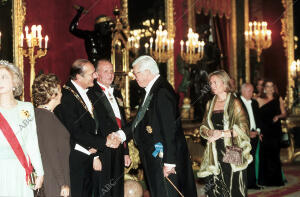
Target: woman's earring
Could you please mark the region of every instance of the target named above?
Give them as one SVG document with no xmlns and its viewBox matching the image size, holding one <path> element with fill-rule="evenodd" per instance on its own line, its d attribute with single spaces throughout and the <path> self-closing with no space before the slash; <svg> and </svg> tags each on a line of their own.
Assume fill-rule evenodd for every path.
<svg viewBox="0 0 300 197">
<path fill-rule="evenodd" d="M 265 88 L 263 92 L 266 93 L 266 92 Z"/>
</svg>

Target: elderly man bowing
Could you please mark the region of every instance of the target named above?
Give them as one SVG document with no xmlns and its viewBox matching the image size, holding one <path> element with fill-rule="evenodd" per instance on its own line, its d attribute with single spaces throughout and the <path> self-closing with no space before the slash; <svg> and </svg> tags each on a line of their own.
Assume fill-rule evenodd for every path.
<svg viewBox="0 0 300 197">
<path fill-rule="evenodd" d="M 197 196 L 194 178 L 191 166 L 191 163 L 187 146 L 181 126 L 176 95 L 171 85 L 163 78 L 159 74 L 159 70 L 156 62 L 149 56 L 141 56 L 133 62 L 133 72 L 136 78 L 138 85 L 146 90 L 146 95 L 140 107 L 136 117 L 129 128 L 125 130 L 127 139 L 132 137 L 139 151 L 142 164 L 145 174 L 146 181 L 152 197 L 172 197 L 181 196 L 192 197 Z"/>
</svg>

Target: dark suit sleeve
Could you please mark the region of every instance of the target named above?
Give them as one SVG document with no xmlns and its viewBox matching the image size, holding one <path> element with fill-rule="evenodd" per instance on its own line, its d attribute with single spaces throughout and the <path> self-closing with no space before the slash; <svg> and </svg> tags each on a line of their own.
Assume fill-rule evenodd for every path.
<svg viewBox="0 0 300 197">
<path fill-rule="evenodd" d="M 74 99 L 77 99 L 68 91 L 64 91 L 65 95 L 63 95 L 61 104 L 56 112 L 57 115 L 71 134 L 71 138 L 77 143 L 85 147 L 91 147 L 95 148 L 99 150 L 103 150 L 104 147 L 105 149 L 106 138 L 99 136 L 92 135 L 93 131 L 84 131 L 80 124 L 83 124 L 82 121 L 83 116 L 89 115 L 87 114 L 79 114 L 77 113 L 78 109 L 77 108 L 82 106 L 77 105 L 77 100 L 75 103 Z M 87 113 L 89 112 L 84 112 Z"/>
<path fill-rule="evenodd" d="M 128 143 L 127 139 L 123 144 L 124 148 L 124 155 L 129 155 Z"/>
<path fill-rule="evenodd" d="M 125 127 L 122 128 L 122 129 L 124 132 L 126 136 L 126 141 L 129 142 L 132 138 L 133 140 L 132 128 L 133 124 L 132 126 L 133 121 L 132 121 L 128 123 L 127 123 Z"/>
<path fill-rule="evenodd" d="M 163 139 L 163 153 L 164 151 L 163 162 L 166 163 L 171 164 L 175 164 L 176 158 L 176 145 L 175 147 L 176 141 L 176 100 L 170 91 L 166 89 L 162 89 L 158 91 L 156 109 L 158 114 L 157 115 L 159 119 L 159 120 L 161 135 Z"/>
</svg>

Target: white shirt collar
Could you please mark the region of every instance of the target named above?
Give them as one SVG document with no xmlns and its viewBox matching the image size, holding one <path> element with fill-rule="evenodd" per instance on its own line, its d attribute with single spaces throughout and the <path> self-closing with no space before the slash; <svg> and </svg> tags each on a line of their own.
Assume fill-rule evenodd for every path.
<svg viewBox="0 0 300 197">
<path fill-rule="evenodd" d="M 156 81 L 160 76 L 159 74 L 155 76 L 148 84 L 145 88 L 146 93 L 149 93 L 152 87 Z"/>
<path fill-rule="evenodd" d="M 84 89 L 75 82 L 76 81 L 71 80 L 72 84 L 73 84 L 80 94 L 82 93 L 86 94 L 88 90 L 89 89 Z"/>
<path fill-rule="evenodd" d="M 242 95 L 241 98 L 242 99 L 244 103 L 250 103 L 251 105 L 252 101 L 251 99 L 249 100 L 248 100 L 244 97 Z"/>
<path fill-rule="evenodd" d="M 97 80 L 97 84 L 103 89 L 105 90 L 103 91 L 108 91 L 109 93 L 113 94 L 114 88 L 110 86 L 108 88 L 104 85 L 98 81 Z"/>
</svg>

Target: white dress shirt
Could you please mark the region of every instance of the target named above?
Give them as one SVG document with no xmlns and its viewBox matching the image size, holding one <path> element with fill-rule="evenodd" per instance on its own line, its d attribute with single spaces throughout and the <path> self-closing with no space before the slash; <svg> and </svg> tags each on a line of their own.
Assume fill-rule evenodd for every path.
<svg viewBox="0 0 300 197">
<path fill-rule="evenodd" d="M 160 76 L 159 73 L 158 75 L 154 77 L 155 78 L 151 80 L 145 88 L 146 94 L 144 98 L 144 99 L 142 106 L 144 104 L 146 99 L 149 94 L 150 91 L 152 87 L 156 81 Z"/>
<path fill-rule="evenodd" d="M 97 83 L 101 88 L 109 101 L 110 104 L 113 110 L 115 117 L 121 119 L 121 116 L 119 108 L 116 100 L 113 94 L 114 88 L 110 87 L 107 87 L 102 84 L 101 83 L 97 81 Z M 122 141 L 122 143 L 126 140 L 126 136 L 123 130 L 119 129 L 119 130 L 115 132 L 119 135 Z"/>
<path fill-rule="evenodd" d="M 79 93 L 83 100 L 83 101 L 86 105 L 90 113 L 93 114 L 93 109 L 92 104 L 86 93 L 87 93 L 88 89 L 84 89 L 75 82 L 72 79 L 71 81 L 72 83 L 75 87 Z M 77 150 L 88 155 L 92 154 L 86 149 L 80 145 L 78 144 L 75 145 L 75 150 Z M 95 156 L 94 159 L 99 157 L 100 156 Z"/>
<path fill-rule="evenodd" d="M 247 110 L 250 122 L 250 130 L 257 130 L 254 116 L 252 107 L 251 103 L 252 105 L 252 101 L 251 99 L 249 100 L 246 99 L 242 96 L 241 95 L 241 99 L 245 105 Z"/>
<path fill-rule="evenodd" d="M 92 104 L 86 93 L 87 93 L 88 89 L 84 89 L 73 81 L 72 79 L 71 81 L 72 83 L 75 87 L 79 93 L 87 107 L 90 113 L 93 114 L 93 111 Z"/>
<path fill-rule="evenodd" d="M 115 117 L 121 119 L 121 116 L 119 108 L 116 100 L 113 94 L 114 88 L 110 87 L 108 87 L 108 88 L 99 82 L 97 81 L 98 84 L 102 89 L 107 98 L 108 99 L 111 106 L 113 110 Z"/>
</svg>

